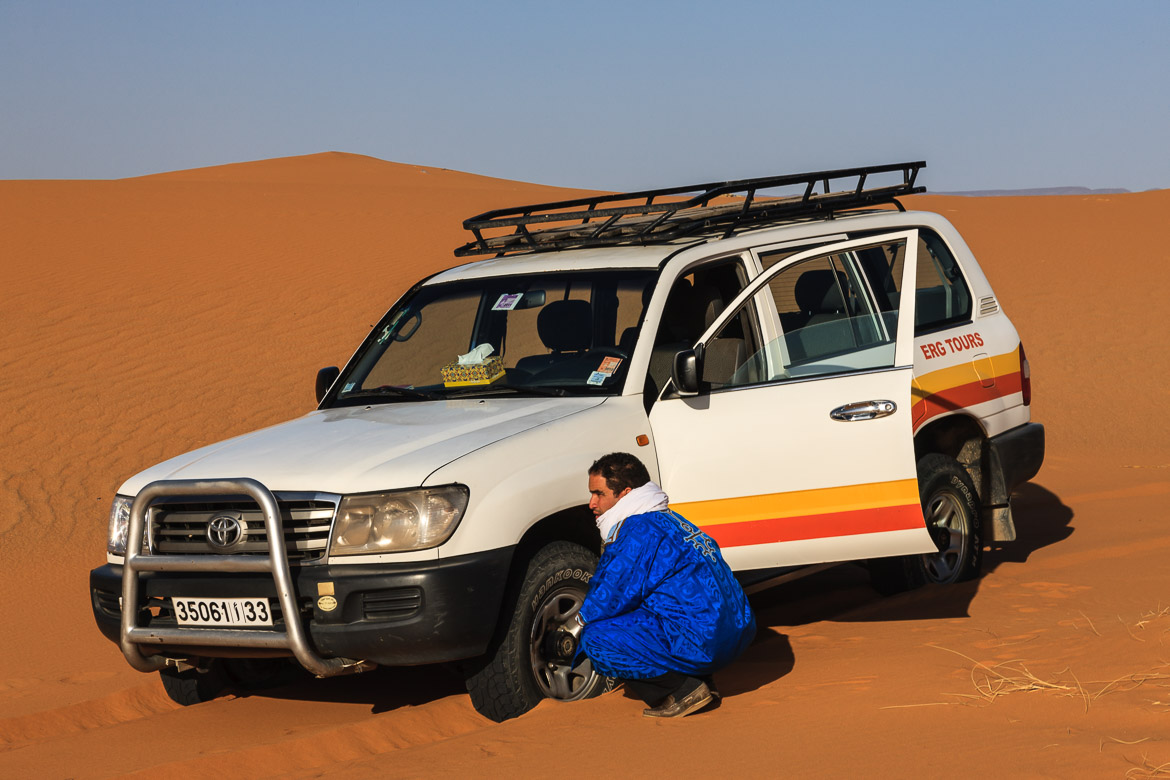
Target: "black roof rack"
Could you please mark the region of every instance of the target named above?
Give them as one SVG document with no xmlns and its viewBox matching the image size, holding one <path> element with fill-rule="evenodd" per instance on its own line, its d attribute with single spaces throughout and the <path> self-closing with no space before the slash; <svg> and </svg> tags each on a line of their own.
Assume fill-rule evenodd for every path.
<svg viewBox="0 0 1170 780">
<path fill-rule="evenodd" d="M 808 217 L 829 217 L 840 211 L 890 203 L 902 208 L 896 197 L 925 191 L 925 187 L 915 185 L 917 174 L 927 163 L 920 161 L 703 184 L 591 197 L 489 211 L 465 220 L 462 226 L 473 233 L 476 239 L 456 249 L 455 256 L 495 255 L 599 246 L 664 243 L 681 238 L 721 232 L 725 237 L 745 227 L 757 227 Z M 902 182 L 865 188 L 867 177 L 900 171 Z M 757 197 L 757 192 L 782 187 L 804 186 L 803 194 L 781 197 Z M 832 190 L 833 180 L 852 179 L 847 188 Z M 485 237 L 484 230 L 512 228 L 510 232 Z M 711 203 L 719 197 L 736 198 L 729 202 Z M 823 191 L 813 192 L 819 182 Z M 529 227 L 547 225 L 536 230 Z"/>
</svg>

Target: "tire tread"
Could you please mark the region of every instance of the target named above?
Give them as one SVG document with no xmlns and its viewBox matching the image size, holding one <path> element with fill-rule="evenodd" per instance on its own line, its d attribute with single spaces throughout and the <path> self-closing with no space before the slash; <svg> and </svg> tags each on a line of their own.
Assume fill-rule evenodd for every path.
<svg viewBox="0 0 1170 780">
<path fill-rule="evenodd" d="M 475 710 L 497 723 L 518 716 L 536 706 L 542 698 L 527 666 L 527 634 L 528 602 L 539 589 L 546 577 L 542 572 L 553 572 L 563 568 L 583 568 L 592 572 L 596 565 L 596 556 L 576 543 L 560 541 L 550 543 L 536 552 L 527 563 L 524 574 L 509 591 L 500 625 L 486 655 L 473 664 L 466 677 L 466 685 Z"/>
</svg>

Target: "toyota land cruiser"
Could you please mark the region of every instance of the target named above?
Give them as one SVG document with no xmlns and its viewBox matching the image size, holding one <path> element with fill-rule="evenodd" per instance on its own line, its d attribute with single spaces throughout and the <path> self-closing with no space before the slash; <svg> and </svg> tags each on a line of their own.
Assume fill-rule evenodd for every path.
<svg viewBox="0 0 1170 780">
<path fill-rule="evenodd" d="M 922 191 L 915 162 L 610 195 L 489 212 L 464 222 L 474 237 L 456 256 L 491 255 L 421 280 L 390 308 L 343 368 L 322 368 L 316 380 L 318 407 L 303 417 L 175 457 L 125 481 L 110 509 L 107 563 L 91 573 L 91 600 L 98 626 L 139 671 L 159 670 L 170 696 L 186 704 L 215 695 L 228 674 L 242 685 L 265 677 L 275 659 L 292 659 L 319 677 L 386 666 L 460 661 L 476 709 L 497 721 L 523 713 L 545 696 L 570 701 L 595 694 L 608 682 L 547 643 L 583 601 L 599 550 L 598 533 L 586 505 L 585 470 L 597 456 L 620 449 L 637 453 L 683 515 L 712 535 L 749 592 L 838 562 L 862 562 L 883 592 L 976 577 L 985 543 L 1015 538 L 1010 493 L 1039 470 L 1044 451 L 1043 427 L 1031 422 L 1029 365 L 1021 341 L 965 241 L 941 215 L 906 211 L 896 198 Z"/>
</svg>

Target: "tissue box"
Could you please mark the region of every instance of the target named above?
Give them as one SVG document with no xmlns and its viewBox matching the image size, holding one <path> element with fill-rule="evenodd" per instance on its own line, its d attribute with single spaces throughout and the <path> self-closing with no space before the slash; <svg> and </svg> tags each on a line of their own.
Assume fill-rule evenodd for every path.
<svg viewBox="0 0 1170 780">
<path fill-rule="evenodd" d="M 502 358 L 498 356 L 492 356 L 477 364 L 461 365 L 456 362 L 449 363 L 441 368 L 443 382 L 445 387 L 453 387 L 490 384 L 505 375 L 505 371 Z"/>
</svg>

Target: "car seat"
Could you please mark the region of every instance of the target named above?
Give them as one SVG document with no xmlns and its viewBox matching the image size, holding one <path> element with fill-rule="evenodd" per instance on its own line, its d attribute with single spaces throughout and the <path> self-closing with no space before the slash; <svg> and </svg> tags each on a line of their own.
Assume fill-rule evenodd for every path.
<svg viewBox="0 0 1170 780">
<path fill-rule="evenodd" d="M 808 360 L 849 349 L 855 344 L 843 293 L 848 287 L 848 279 L 843 272 L 826 269 L 813 269 L 804 272 L 797 280 L 794 290 L 794 297 L 800 310 L 799 319 L 793 318 L 785 320 L 786 340 L 791 355 L 794 361 Z"/>
<path fill-rule="evenodd" d="M 592 310 L 589 301 L 575 299 L 552 301 L 538 312 L 536 325 L 538 336 L 550 354 L 526 356 L 517 361 L 516 368 L 535 374 L 570 359 L 581 356 L 589 349 L 592 338 Z"/>
<path fill-rule="evenodd" d="M 707 343 L 704 350 L 702 377 L 703 381 L 720 386 L 728 383 L 735 372 L 746 359 L 745 343 L 737 322 L 733 319 L 724 326 L 718 337 Z M 703 324 L 704 332 L 718 319 L 725 309 L 725 302 L 720 291 L 712 286 L 697 292 L 695 305 L 697 314 Z"/>
</svg>

